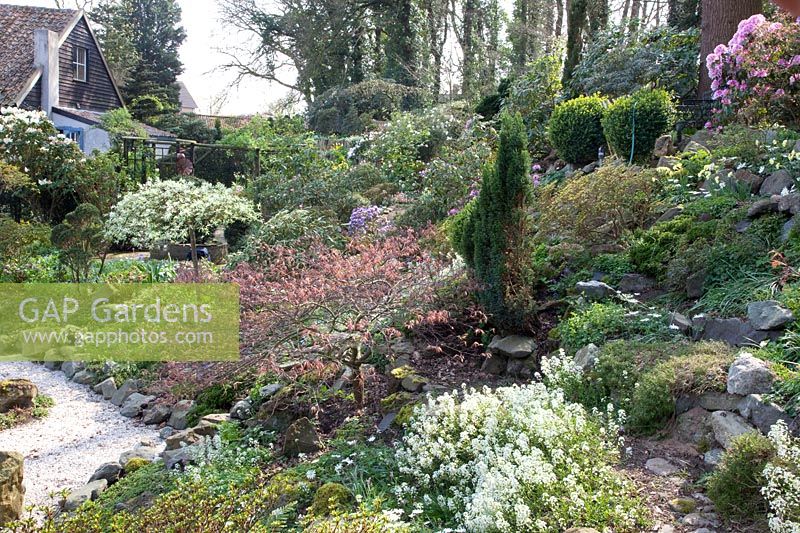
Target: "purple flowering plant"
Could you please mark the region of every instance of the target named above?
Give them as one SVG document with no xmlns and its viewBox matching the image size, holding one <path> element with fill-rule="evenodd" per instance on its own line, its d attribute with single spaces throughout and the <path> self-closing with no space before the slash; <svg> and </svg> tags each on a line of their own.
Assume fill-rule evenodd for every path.
<svg viewBox="0 0 800 533">
<path fill-rule="evenodd" d="M 712 83 L 712 98 L 720 104 L 715 120 L 705 126 L 713 127 L 735 119 L 751 125 L 779 121 L 793 126 L 800 122 L 800 23 L 786 15 L 772 21 L 768 20 L 760 13 L 740 22 L 737 31 L 727 44 L 720 44 L 705 60 Z"/>
</svg>

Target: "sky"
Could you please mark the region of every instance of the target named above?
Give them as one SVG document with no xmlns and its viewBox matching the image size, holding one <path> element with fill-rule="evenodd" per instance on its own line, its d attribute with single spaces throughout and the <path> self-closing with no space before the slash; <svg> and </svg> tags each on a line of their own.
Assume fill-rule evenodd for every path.
<svg viewBox="0 0 800 533">
<path fill-rule="evenodd" d="M 221 23 L 216 0 L 177 0 L 182 9 L 183 25 L 188 35 L 180 50 L 180 56 L 186 71 L 179 77 L 186 85 L 200 107 L 200 113 L 210 113 L 220 95 L 228 95 L 218 114 L 227 115 L 248 114 L 267 111 L 272 103 L 286 96 L 287 92 L 283 87 L 262 80 L 252 79 L 245 80 L 236 87 L 230 87 L 235 80 L 235 74 L 218 68 L 227 60 L 219 50 L 231 44 L 240 44 L 244 37 L 226 30 Z M 49 7 L 56 7 L 56 0 L 0 0 L 0 3 Z M 75 4 L 66 0 L 67 7 Z"/>
</svg>

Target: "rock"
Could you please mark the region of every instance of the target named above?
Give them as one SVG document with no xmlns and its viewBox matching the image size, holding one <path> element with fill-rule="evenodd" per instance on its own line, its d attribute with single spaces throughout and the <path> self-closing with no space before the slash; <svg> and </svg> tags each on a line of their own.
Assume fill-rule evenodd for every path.
<svg viewBox="0 0 800 533">
<path fill-rule="evenodd" d="M 684 514 L 689 514 L 693 512 L 697 509 L 697 503 L 695 499 L 684 497 L 680 497 L 670 500 L 668 504 L 671 510 L 677 513 Z"/>
<path fill-rule="evenodd" d="M 760 395 L 752 394 L 741 400 L 737 408 L 742 417 L 749 420 L 764 434 L 768 434 L 772 426 L 779 421 L 784 421 L 789 426 L 792 422 L 792 418 L 780 407 L 776 404 L 764 401 Z"/>
<path fill-rule="evenodd" d="M 121 408 L 120 413 L 123 416 L 131 418 L 138 416 L 142 413 L 143 409 L 155 400 L 155 396 L 149 396 L 138 393 L 134 393 L 130 395 Z"/>
<path fill-rule="evenodd" d="M 666 156 L 661 156 L 657 164 L 657 168 L 665 168 L 670 170 L 674 170 L 678 163 L 679 163 L 680 159 L 676 157 Z"/>
<path fill-rule="evenodd" d="M 185 430 L 188 426 L 188 422 L 187 420 L 189 412 L 194 408 L 195 403 L 190 400 L 181 400 L 173 406 L 171 415 L 167 423 L 170 426 L 177 430 Z"/>
<path fill-rule="evenodd" d="M 253 413 L 253 408 L 252 404 L 249 400 L 245 399 L 246 400 L 241 400 L 235 403 L 231 409 L 229 414 L 231 419 L 240 420 L 245 420 L 251 417 Z"/>
<path fill-rule="evenodd" d="M 201 417 L 198 423 L 198 427 L 203 426 L 211 426 L 215 427 L 225 422 L 230 422 L 230 415 L 227 413 L 211 413 L 213 414 L 208 414 Z"/>
<path fill-rule="evenodd" d="M 382 418 L 377 427 L 377 431 L 380 433 L 384 432 L 389 429 L 398 415 L 397 411 L 388 413 Z"/>
<path fill-rule="evenodd" d="M 730 448 L 732 440 L 737 436 L 756 430 L 747 423 L 745 419 L 735 413 L 723 411 L 717 411 L 711 414 L 711 423 L 716 441 L 726 450 Z"/>
<path fill-rule="evenodd" d="M 89 478 L 89 483 L 102 479 L 106 480 L 109 486 L 113 484 L 120 479 L 123 471 L 122 466 L 116 462 L 110 462 L 104 464 L 97 468 L 93 475 Z"/>
<path fill-rule="evenodd" d="M 660 137 L 656 140 L 653 155 L 659 158 L 673 155 L 675 152 L 675 147 L 671 135 L 665 134 Z"/>
<path fill-rule="evenodd" d="M 81 362 L 73 361 L 67 361 L 62 364 L 61 369 L 64 373 L 67 379 L 73 379 L 74 375 L 84 369 L 85 365 Z"/>
<path fill-rule="evenodd" d="M 759 200 L 753 203 L 749 208 L 747 212 L 747 216 L 752 219 L 760 217 L 767 214 L 779 212 L 780 198 L 776 196 Z"/>
<path fill-rule="evenodd" d="M 262 401 L 269 399 L 282 389 L 283 385 L 279 383 L 272 383 L 259 388 L 259 396 Z"/>
<path fill-rule="evenodd" d="M 588 164 L 583 167 L 582 168 L 582 172 L 585 174 L 589 174 L 595 171 L 598 167 L 599 166 L 597 162 L 593 162 Z"/>
<path fill-rule="evenodd" d="M 695 141 L 690 141 L 683 150 L 683 153 L 695 153 L 702 150 L 706 150 L 706 147 L 699 143 Z"/>
<path fill-rule="evenodd" d="M 771 300 L 766 301 L 754 302 L 747 305 L 747 315 L 751 325 L 758 330 L 774 330 L 781 329 L 787 324 L 794 321 L 795 317 L 791 311 L 781 306 L 779 302 Z"/>
<path fill-rule="evenodd" d="M 175 429 L 169 426 L 166 426 L 160 430 L 159 433 L 159 438 L 163 439 L 167 439 L 169 436 L 173 435 L 176 431 Z"/>
<path fill-rule="evenodd" d="M 183 468 L 195 462 L 196 452 L 196 446 L 188 446 L 172 450 L 165 450 L 161 455 L 166 470 L 173 470 L 177 466 Z"/>
<path fill-rule="evenodd" d="M 618 285 L 619 291 L 630 294 L 637 293 L 643 293 L 652 290 L 655 286 L 655 281 L 651 278 L 638 274 L 624 274 Z"/>
<path fill-rule="evenodd" d="M 721 463 L 724 454 L 724 450 L 719 448 L 714 448 L 706 452 L 705 452 L 703 457 L 705 463 L 712 466 L 716 466 Z"/>
<path fill-rule="evenodd" d="M 757 194 L 764 180 L 762 176 L 754 173 L 747 169 L 739 169 L 733 173 L 733 179 L 738 183 L 747 186 L 751 194 Z"/>
<path fill-rule="evenodd" d="M 658 527 L 658 529 L 654 530 L 657 533 L 676 533 L 675 527 L 669 524 L 663 524 Z"/>
<path fill-rule="evenodd" d="M 645 468 L 652 473 L 658 476 L 668 476 L 676 473 L 680 471 L 680 468 L 674 465 L 665 459 L 663 458 L 653 458 L 646 461 Z"/>
<path fill-rule="evenodd" d="M 714 133 L 707 129 L 699 129 L 689 138 L 689 142 L 694 142 L 699 144 L 703 146 L 703 149 L 707 149 L 705 147 L 713 144 L 714 138 Z"/>
<path fill-rule="evenodd" d="M 796 193 L 791 193 L 786 195 L 781 195 L 779 198 L 778 210 L 784 213 L 788 213 L 792 215 L 797 215 L 800 211 L 800 194 Z"/>
<path fill-rule="evenodd" d="M 49 370 L 52 371 L 59 370 L 63 364 L 63 362 L 61 361 L 47 361 L 45 362 L 44 363 L 44 367 Z"/>
<path fill-rule="evenodd" d="M 685 413 L 694 408 L 698 406 L 698 398 L 693 395 L 679 395 L 675 400 L 675 411 L 676 415 L 679 415 Z"/>
<path fill-rule="evenodd" d="M 35 384 L 26 379 L 9 379 L 0 381 L 0 413 L 4 413 L 14 408 L 23 408 L 21 409 L 32 408 L 34 400 L 38 394 L 38 389 Z"/>
<path fill-rule="evenodd" d="M 682 314 L 677 312 L 672 312 L 674 313 L 670 313 L 670 328 L 676 329 L 682 333 L 687 334 L 691 333 L 692 326 L 692 322 L 689 318 Z"/>
<path fill-rule="evenodd" d="M 765 362 L 755 357 L 748 353 L 742 353 L 733 363 L 729 369 L 727 385 L 727 389 L 730 394 L 737 394 L 741 396 L 746 396 L 754 394 L 770 393 L 774 379 L 774 375 Z"/>
<path fill-rule="evenodd" d="M 142 459 L 149 462 L 154 462 L 158 454 L 158 449 L 154 446 L 146 444 L 139 444 L 132 449 L 125 452 L 120 455 L 118 462 L 124 468 L 131 459 Z"/>
<path fill-rule="evenodd" d="M 601 351 L 599 347 L 592 343 L 591 343 L 577 351 L 573 360 L 575 366 L 583 372 L 584 372 L 592 368 L 596 363 Z"/>
<path fill-rule="evenodd" d="M 99 383 L 93 387 L 93 391 L 98 394 L 101 394 L 105 400 L 110 400 L 113 396 L 117 389 L 114 378 L 110 377 Z"/>
<path fill-rule="evenodd" d="M 742 221 L 737 222 L 734 228 L 737 233 L 745 233 L 752 225 L 752 221 L 748 220 L 742 220 Z"/>
<path fill-rule="evenodd" d="M 683 525 L 700 528 L 708 526 L 713 527 L 716 525 L 715 521 L 706 518 L 703 514 L 699 513 L 691 513 L 681 518 L 680 521 Z"/>
<path fill-rule="evenodd" d="M 663 222 L 670 221 L 674 219 L 678 216 L 682 214 L 685 208 L 678 206 L 667 209 L 657 220 L 657 223 Z"/>
<path fill-rule="evenodd" d="M 23 458 L 21 454 L 14 452 L 0 452 L 0 526 L 4 525 L 21 517 L 23 510 L 23 505 L 25 490 L 23 483 Z"/>
<path fill-rule="evenodd" d="M 73 490 L 69 493 L 64 501 L 62 506 L 65 511 L 70 512 L 77 510 L 82 505 L 88 501 L 95 501 L 99 496 L 108 486 L 108 482 L 104 479 L 99 479 Z"/>
<path fill-rule="evenodd" d="M 90 385 L 94 382 L 96 378 L 95 374 L 87 370 L 84 370 L 77 373 L 72 377 L 72 381 L 78 384 L 85 385 Z"/>
<path fill-rule="evenodd" d="M 790 238 L 794 229 L 797 224 L 797 217 L 795 216 L 788 221 L 783 225 L 780 238 L 782 242 L 787 242 Z"/>
<path fill-rule="evenodd" d="M 711 391 L 704 394 L 699 398 L 699 406 L 708 411 L 735 411 L 742 399 L 741 396 L 729 394 L 722 392 Z"/>
<path fill-rule="evenodd" d="M 408 392 L 415 393 L 420 392 L 422 389 L 428 382 L 425 378 L 415 374 L 412 374 L 405 377 L 401 380 L 401 385 L 402 389 Z"/>
<path fill-rule="evenodd" d="M 355 373 L 351 367 L 345 367 L 341 374 L 334 383 L 332 387 L 333 391 L 338 391 L 343 389 L 345 385 L 351 381 Z"/>
<path fill-rule="evenodd" d="M 529 379 L 533 376 L 538 358 L 532 357 L 524 359 L 509 359 L 506 368 L 506 374 L 512 376 L 524 379 Z"/>
<path fill-rule="evenodd" d="M 797 140 L 795 145 L 793 149 L 793 151 L 798 152 L 800 152 L 800 139 L 798 140 Z"/>
<path fill-rule="evenodd" d="M 762 331 L 754 329 L 751 325 L 737 318 L 720 319 L 716 318 L 714 319 L 706 319 L 700 337 L 704 340 L 711 340 L 722 341 L 734 346 L 741 346 L 757 344 L 765 340 L 778 338 L 779 332 Z"/>
<path fill-rule="evenodd" d="M 284 453 L 288 456 L 296 456 L 302 453 L 305 454 L 317 452 L 320 448 L 320 440 L 315 426 L 308 418 L 304 417 L 291 424 L 286 432 L 284 444 Z"/>
<path fill-rule="evenodd" d="M 714 432 L 711 428 L 711 413 L 700 407 L 693 407 L 678 416 L 675 422 L 675 428 L 673 432 L 674 437 L 677 441 L 690 443 L 695 445 L 699 445 L 710 442 L 714 440 Z"/>
<path fill-rule="evenodd" d="M 759 194 L 763 196 L 780 195 L 785 190 L 791 191 L 795 184 L 793 177 L 786 169 L 780 169 L 773 173 L 765 179 L 759 190 Z"/>
<path fill-rule="evenodd" d="M 121 407 L 126 400 L 134 393 L 138 391 L 138 382 L 132 379 L 128 379 L 123 383 L 113 395 L 111 399 L 111 404 Z"/>
<path fill-rule="evenodd" d="M 166 445 L 165 450 L 174 450 L 179 448 L 196 444 L 206 437 L 216 436 L 218 423 L 213 423 L 209 421 L 205 421 L 201 419 L 197 426 L 176 432 L 169 436 L 165 439 Z"/>
<path fill-rule="evenodd" d="M 499 375 L 503 373 L 507 366 L 507 359 L 502 355 L 493 353 L 489 353 L 487 357 L 484 360 L 481 366 L 481 371 L 493 375 Z"/>
<path fill-rule="evenodd" d="M 594 280 L 586 282 L 578 282 L 575 287 L 578 293 L 590 300 L 602 300 L 615 293 L 614 289 L 605 283 Z"/>
<path fill-rule="evenodd" d="M 704 293 L 704 286 L 707 275 L 705 271 L 700 271 L 687 277 L 685 286 L 687 295 L 689 298 L 696 299 L 702 297 Z"/>
<path fill-rule="evenodd" d="M 171 410 L 169 406 L 161 404 L 159 404 L 143 410 L 142 415 L 142 422 L 146 425 L 157 425 L 163 423 L 168 420 L 171 414 Z"/>
<path fill-rule="evenodd" d="M 495 336 L 488 347 L 490 352 L 502 355 L 510 358 L 523 359 L 530 356 L 536 349 L 537 345 L 535 340 L 529 337 L 517 335 L 503 337 Z"/>
</svg>

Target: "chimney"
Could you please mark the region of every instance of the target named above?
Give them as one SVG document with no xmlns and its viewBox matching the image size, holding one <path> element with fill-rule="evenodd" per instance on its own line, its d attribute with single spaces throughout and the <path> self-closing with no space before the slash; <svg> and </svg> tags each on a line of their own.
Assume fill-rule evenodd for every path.
<svg viewBox="0 0 800 533">
<path fill-rule="evenodd" d="M 59 105 L 59 57 L 58 34 L 46 29 L 39 29 L 34 31 L 34 65 L 42 70 L 41 83 L 41 108 L 47 115 L 51 117 L 53 107 Z"/>
</svg>

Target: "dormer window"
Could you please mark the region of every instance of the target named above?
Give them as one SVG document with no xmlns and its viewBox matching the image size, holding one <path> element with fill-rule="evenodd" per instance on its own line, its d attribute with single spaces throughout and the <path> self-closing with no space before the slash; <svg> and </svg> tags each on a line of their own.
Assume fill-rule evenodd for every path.
<svg viewBox="0 0 800 533">
<path fill-rule="evenodd" d="M 88 53 L 88 49 L 84 47 L 76 46 L 74 47 L 73 56 L 74 80 L 82 82 L 87 82 L 87 77 Z"/>
</svg>

